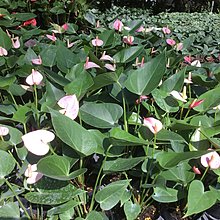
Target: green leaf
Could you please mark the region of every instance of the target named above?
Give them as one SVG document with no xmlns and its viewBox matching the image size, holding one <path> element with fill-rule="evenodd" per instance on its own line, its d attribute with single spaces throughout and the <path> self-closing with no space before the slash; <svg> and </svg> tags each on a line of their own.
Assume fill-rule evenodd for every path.
<svg viewBox="0 0 220 220">
<path fill-rule="evenodd" d="M 68 94 L 75 94 L 79 99 L 85 95 L 88 91 L 89 89 L 93 84 L 93 80 L 89 73 L 88 72 L 83 70 L 75 79 L 64 87 L 64 91 Z"/>
<path fill-rule="evenodd" d="M 16 79 L 16 77 L 14 76 L 10 76 L 12 77 L 0 77 L 0 88 L 3 89 L 8 89 L 8 85 L 9 87 L 12 83 L 13 84 Z"/>
<path fill-rule="evenodd" d="M 95 139 L 92 134 L 76 122 L 54 110 L 50 109 L 51 114 L 52 118 L 52 122 L 57 136 L 65 143 L 78 152 L 86 156 L 90 155 L 96 152 L 97 146 L 96 140 Z"/>
<path fill-rule="evenodd" d="M 111 161 L 106 161 L 104 164 L 103 170 L 107 172 L 117 172 L 129 170 L 136 166 L 138 164 L 146 158 L 144 157 L 138 157 L 134 158 L 119 158 L 115 160 Z"/>
<path fill-rule="evenodd" d="M 181 182 L 185 184 L 189 183 L 190 182 L 194 179 L 195 175 L 192 171 L 188 171 L 193 169 L 191 167 L 187 162 L 184 162 L 177 165 L 178 166 L 168 169 L 170 170 L 162 171 L 161 176 L 166 180 L 174 181 L 177 182 Z"/>
<path fill-rule="evenodd" d="M 10 50 L 12 45 L 11 39 L 10 38 L 2 29 L 1 27 L 0 29 L 0 46 L 6 49 L 6 50 Z"/>
<path fill-rule="evenodd" d="M 32 111 L 31 110 L 30 108 L 25 105 L 24 106 L 20 105 L 19 105 L 16 112 L 15 112 L 13 116 L 13 120 L 14 120 L 21 123 L 25 124 L 27 122 L 28 118 L 28 112 Z"/>
<path fill-rule="evenodd" d="M 157 154 L 156 158 L 160 165 L 161 166 L 168 169 L 173 167 L 177 165 L 179 163 L 186 160 L 194 159 L 200 157 L 208 152 L 206 151 L 195 151 L 193 152 L 183 152 L 179 153 L 173 152 L 161 152 Z"/>
<path fill-rule="evenodd" d="M 68 177 L 70 169 L 70 165 L 69 160 L 62 156 L 55 155 L 51 155 L 43 158 L 38 162 L 38 171 L 45 175 L 46 176 L 56 179 L 61 180 L 68 180 Z"/>
<path fill-rule="evenodd" d="M 204 93 L 198 97 L 198 100 L 204 100 L 200 105 L 194 108 L 194 110 L 201 112 L 206 111 L 212 108 L 217 106 L 218 104 L 219 106 L 220 100 L 220 96 L 218 95 L 220 92 L 220 87 L 216 87 L 216 88 L 210 90 Z"/>
<path fill-rule="evenodd" d="M 159 132 L 158 132 L 157 136 L 157 140 L 164 141 L 176 141 L 184 143 L 186 143 L 185 139 L 180 135 L 172 131 L 167 130 L 163 129 Z"/>
<path fill-rule="evenodd" d="M 66 47 L 60 44 L 57 48 L 57 54 L 56 58 L 57 64 L 58 67 L 61 71 L 66 72 L 65 70 L 70 68 L 75 64 L 78 62 L 79 62 L 79 58 L 70 50 Z"/>
<path fill-rule="evenodd" d="M 20 213 L 19 206 L 12 202 L 8 202 L 8 203 L 2 206 L 1 205 L 0 211 L 0 215 L 1 219 L 8 219 L 13 220 L 20 219 Z"/>
<path fill-rule="evenodd" d="M 106 73 L 105 73 L 98 75 L 94 78 L 93 79 L 94 83 L 91 87 L 90 90 L 96 90 L 108 85 L 110 85 L 116 82 L 117 82 L 118 78 L 117 74 L 114 72 L 110 73 L 108 72 Z"/>
<path fill-rule="evenodd" d="M 177 101 L 171 96 L 164 96 L 164 92 L 159 89 L 155 89 L 152 91 L 152 95 L 155 101 L 160 108 L 166 112 L 177 112 L 179 109 L 179 105 Z"/>
<path fill-rule="evenodd" d="M 10 15 L 15 18 L 17 20 L 21 21 L 25 21 L 36 17 L 37 16 L 33 13 L 24 13 L 18 12 L 20 13 L 15 13 Z"/>
<path fill-rule="evenodd" d="M 51 67 L 55 65 L 56 58 L 57 48 L 56 46 L 52 45 L 47 45 L 47 47 L 42 50 L 39 55 L 41 56 L 42 60 L 42 65 L 44 66 Z"/>
<path fill-rule="evenodd" d="M 100 128 L 110 128 L 114 127 L 118 125 L 118 121 L 122 115 L 123 113 L 123 109 L 118 104 L 110 103 L 93 103 L 88 102 L 81 106 L 80 111 L 81 117 L 84 122 L 95 127 Z"/>
<path fill-rule="evenodd" d="M 58 206 L 54 207 L 47 211 L 47 214 L 50 218 L 50 216 L 60 214 L 66 211 L 68 211 L 68 210 L 77 206 L 81 204 L 80 203 L 79 201 L 71 200 L 67 202 Z"/>
<path fill-rule="evenodd" d="M 182 70 L 172 75 L 166 80 L 163 83 L 160 87 L 160 89 L 168 93 L 169 93 L 174 90 L 177 91 L 183 90 L 182 89 L 184 82 L 185 75 L 186 69 L 187 68 L 183 68 Z"/>
<path fill-rule="evenodd" d="M 154 193 L 152 197 L 155 201 L 163 203 L 175 202 L 178 200 L 177 193 L 178 195 L 178 190 L 171 188 L 165 188 L 159 187 L 155 187 L 154 189 Z"/>
<path fill-rule="evenodd" d="M 129 182 L 128 180 L 121 180 L 112 183 L 103 188 L 101 191 L 98 191 L 95 197 L 95 199 L 100 205 L 101 209 L 105 210 L 109 210 L 113 208 L 120 200 L 125 190 L 127 189 Z"/>
<path fill-rule="evenodd" d="M 133 60 L 135 60 L 138 55 L 143 51 L 144 47 L 142 46 L 131 46 L 133 47 L 125 48 L 123 49 L 114 55 L 113 58 L 116 62 L 117 63 L 127 63 Z"/>
<path fill-rule="evenodd" d="M 148 143 L 148 141 L 144 140 L 132 135 L 129 133 L 125 131 L 120 129 L 121 128 L 113 128 L 110 132 L 110 139 L 113 145 L 116 146 L 130 146 L 147 145 Z"/>
<path fill-rule="evenodd" d="M 0 179 L 1 179 L 10 174 L 13 170 L 15 166 L 15 161 L 13 157 L 8 153 L 4 151 L 0 150 Z"/>
<path fill-rule="evenodd" d="M 134 204 L 130 201 L 127 201 L 124 206 L 124 210 L 126 217 L 127 220 L 135 220 L 141 211 L 141 208 L 139 204 L 135 203 Z"/>
<path fill-rule="evenodd" d="M 125 82 L 125 85 L 128 90 L 138 95 L 146 95 L 150 94 L 152 90 L 156 88 L 159 84 L 166 70 L 166 60 L 165 53 L 162 53 L 155 58 L 146 63 L 142 68 L 139 68 L 130 72 L 128 78 Z"/>
<path fill-rule="evenodd" d="M 61 187 L 49 190 L 45 190 L 38 192 L 30 192 L 25 195 L 25 197 L 29 202 L 39 204 L 52 205 L 56 205 L 69 201 L 78 195 L 82 194 L 82 192 L 80 189 L 76 189 L 73 185 L 69 184 L 68 185 Z M 55 185 L 54 187 L 56 187 Z"/>
<path fill-rule="evenodd" d="M 86 216 L 86 220 L 107 220 L 106 216 L 101 213 L 100 213 L 96 211 L 92 211 Z"/>
<path fill-rule="evenodd" d="M 208 209 L 216 203 L 217 198 L 217 194 L 213 191 L 208 191 L 204 192 L 204 188 L 203 183 L 199 180 L 196 180 L 192 181 L 189 187 L 188 198 L 188 206 L 187 212 L 183 218 L 184 218 L 191 215 L 199 213 Z"/>
</svg>

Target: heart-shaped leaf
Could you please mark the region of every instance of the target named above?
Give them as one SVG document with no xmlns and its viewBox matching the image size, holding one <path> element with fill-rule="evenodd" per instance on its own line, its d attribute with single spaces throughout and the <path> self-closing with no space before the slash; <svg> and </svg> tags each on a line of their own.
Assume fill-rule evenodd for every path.
<svg viewBox="0 0 220 220">
<path fill-rule="evenodd" d="M 184 218 L 193 214 L 199 213 L 209 208 L 214 205 L 217 199 L 216 193 L 213 191 L 208 191 L 204 192 L 204 187 L 202 182 L 198 180 L 193 180 L 195 181 L 192 181 L 189 187 L 188 198 L 188 207 L 187 212 L 183 218 Z"/>
<path fill-rule="evenodd" d="M 154 195 L 151 197 L 155 200 L 162 203 L 173 202 L 177 201 L 178 200 L 177 193 L 178 195 L 178 190 L 172 188 L 156 187 L 154 189 Z"/>
<path fill-rule="evenodd" d="M 88 124 L 98 128 L 110 128 L 115 127 L 118 123 L 119 118 L 121 117 L 123 113 L 123 109 L 119 105 L 111 103 L 97 103 L 99 104 L 93 103 L 85 103 L 80 109 L 82 120 Z"/>
<path fill-rule="evenodd" d="M 1 179 L 10 174 L 13 170 L 15 166 L 15 161 L 13 157 L 8 153 L 4 151 L 0 150 L 0 179 Z"/>
<path fill-rule="evenodd" d="M 146 63 L 143 67 L 133 71 L 129 74 L 128 78 L 125 82 L 125 85 L 128 90 L 138 95 L 147 95 L 157 87 L 161 80 L 166 70 L 166 62 L 165 53 L 162 53 L 155 58 Z"/>
<path fill-rule="evenodd" d="M 70 164 L 69 160 L 62 156 L 55 155 L 51 155 L 43 158 L 38 162 L 38 171 L 46 176 L 56 179 L 61 180 L 68 180 L 73 179 L 82 174 L 86 172 L 86 169 L 84 168 L 80 169 L 69 174 L 70 168 Z"/>
<path fill-rule="evenodd" d="M 96 140 L 95 139 L 92 134 L 76 122 L 72 120 L 66 116 L 61 114 L 58 112 L 51 109 L 50 110 L 52 118 L 52 122 L 57 136 L 65 143 L 78 152 L 82 154 L 87 156 L 92 154 L 96 152 L 97 146 Z"/>
<path fill-rule="evenodd" d="M 141 208 L 139 204 L 135 203 L 134 204 L 130 201 L 127 201 L 124 206 L 124 210 L 126 217 L 127 220 L 135 220 L 140 212 L 141 212 Z"/>
<path fill-rule="evenodd" d="M 100 207 L 104 210 L 109 210 L 115 206 L 120 200 L 129 183 L 129 181 L 127 180 L 121 180 L 112 183 L 103 188 L 103 189 L 96 194 L 95 199 L 100 205 Z"/>
</svg>

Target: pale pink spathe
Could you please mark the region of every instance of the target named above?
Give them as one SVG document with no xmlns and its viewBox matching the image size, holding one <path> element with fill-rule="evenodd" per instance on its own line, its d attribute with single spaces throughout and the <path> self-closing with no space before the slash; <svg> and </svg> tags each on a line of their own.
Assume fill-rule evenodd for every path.
<svg viewBox="0 0 220 220">
<path fill-rule="evenodd" d="M 202 156 L 201 157 L 201 164 L 205 167 L 210 167 L 210 169 L 218 169 L 220 166 L 220 157 L 218 153 L 214 151 L 209 153 L 208 153 Z M 211 150 L 210 148 L 209 150 Z"/>
<path fill-rule="evenodd" d="M 103 41 L 102 40 L 98 38 L 98 35 L 96 38 L 92 40 L 92 45 L 98 47 L 102 46 L 103 45 Z"/>
<path fill-rule="evenodd" d="M 37 164 L 32 164 L 34 165 L 29 164 L 28 167 L 25 172 L 25 176 L 29 178 L 27 178 L 27 183 L 29 184 L 33 184 L 40 180 L 43 176 L 43 174 L 35 171 L 37 171 Z"/>
<path fill-rule="evenodd" d="M 158 120 L 152 117 L 147 117 L 149 118 L 144 118 L 144 123 L 143 121 L 144 126 L 147 126 L 153 134 L 157 134 L 163 127 L 162 123 Z"/>
<path fill-rule="evenodd" d="M 32 61 L 32 64 L 39 65 L 43 64 L 42 63 L 42 60 L 40 56 L 38 56 L 38 58 L 30 60 Z"/>
<path fill-rule="evenodd" d="M 32 72 L 26 79 L 26 83 L 29 85 L 40 85 L 41 81 L 42 83 L 43 78 L 42 74 L 39 72 L 33 69 L 32 68 Z"/>
<path fill-rule="evenodd" d="M 113 25 L 114 29 L 120 32 L 121 32 L 124 25 L 123 24 L 119 19 L 116 19 Z"/>
<path fill-rule="evenodd" d="M 93 62 L 91 62 L 89 61 L 89 57 L 86 58 L 86 64 L 85 62 L 84 66 L 85 69 L 96 68 L 100 68 L 100 66 Z"/>
<path fill-rule="evenodd" d="M 0 56 L 7 56 L 8 55 L 8 51 L 4 48 L 0 46 Z"/>
<path fill-rule="evenodd" d="M 0 127 L 0 136 L 5 136 L 9 133 L 9 129 L 7 127 L 1 126 Z"/>
<path fill-rule="evenodd" d="M 134 37 L 132 36 L 124 36 L 123 38 L 123 42 L 129 45 L 132 45 L 134 40 Z"/>
<path fill-rule="evenodd" d="M 11 38 L 12 43 L 13 47 L 13 48 L 17 49 L 20 48 L 20 42 L 19 37 L 13 37 L 15 38 Z"/>
<path fill-rule="evenodd" d="M 24 145 L 27 149 L 27 150 L 36 155 L 41 156 L 47 154 L 49 150 L 49 146 L 48 143 L 52 141 L 55 137 L 55 136 L 52 132 L 45 130 L 37 130 L 28 133 L 22 136 L 22 139 L 24 143 Z"/>
<path fill-rule="evenodd" d="M 73 120 L 77 117 L 79 110 L 79 101 L 77 99 L 76 95 L 69 95 L 62 97 L 58 102 L 58 104 L 62 109 L 59 111 L 60 113 L 65 115 Z"/>
</svg>

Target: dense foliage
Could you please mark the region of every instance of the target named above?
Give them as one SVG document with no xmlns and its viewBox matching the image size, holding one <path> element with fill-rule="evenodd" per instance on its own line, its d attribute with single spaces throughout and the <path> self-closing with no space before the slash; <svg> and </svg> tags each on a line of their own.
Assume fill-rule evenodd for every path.
<svg viewBox="0 0 220 220">
<path fill-rule="evenodd" d="M 208 35 L 208 29 L 217 24 L 218 16 L 212 15 L 215 20 L 212 25 L 204 25 L 202 18 L 206 15 L 193 14 L 192 16 L 200 16 L 201 24 L 200 28 L 204 28 L 204 36 L 192 28 L 188 33 L 182 32 L 177 22 L 179 14 L 174 14 L 173 22 L 167 14 L 151 18 L 155 23 L 151 26 L 145 19 L 118 20 L 115 15 L 108 18 L 107 23 L 101 16 L 93 17 L 94 11 L 80 14 L 79 7 L 86 7 L 82 1 L 30 1 L 28 7 L 21 2 L 7 1 L 1 2 L 0 15 L 0 123 L 0 218 L 56 219 L 95 220 L 165 218 L 171 219 L 171 214 L 188 219 L 196 219 L 200 216 L 207 218 L 212 215 L 207 210 L 220 202 L 219 180 L 220 158 L 218 153 L 220 145 L 220 101 L 219 92 L 220 72 L 218 40 L 214 35 L 210 36 L 210 42 L 201 41 Z M 181 15 L 186 19 L 186 14 Z"/>
</svg>

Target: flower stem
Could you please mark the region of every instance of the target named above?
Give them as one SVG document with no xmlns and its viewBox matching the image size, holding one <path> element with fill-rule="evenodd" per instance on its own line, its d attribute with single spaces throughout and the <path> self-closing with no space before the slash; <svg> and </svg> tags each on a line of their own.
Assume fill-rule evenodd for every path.
<svg viewBox="0 0 220 220">
<path fill-rule="evenodd" d="M 35 102 L 36 114 L 36 118 L 38 129 L 40 126 L 39 118 L 38 107 L 38 101 L 37 88 L 35 84 L 34 85 L 34 90 Z"/>
<path fill-rule="evenodd" d="M 125 98 L 123 90 L 122 92 L 123 106 L 124 115 L 123 113 L 124 120 L 124 128 L 127 133 L 128 131 L 127 116 L 126 115 L 126 103 Z"/>
<path fill-rule="evenodd" d="M 201 181 L 203 181 L 204 178 L 209 169 L 209 166 L 207 166 L 204 173 L 203 174 L 200 180 Z"/>
<path fill-rule="evenodd" d="M 10 185 L 10 181 L 9 183 L 7 179 L 5 179 L 5 181 L 8 186 L 16 198 L 18 202 L 23 210 L 28 219 L 31 219 L 26 209 L 23 204 L 19 198 L 16 194 L 11 184 Z"/>
<path fill-rule="evenodd" d="M 102 162 L 102 164 L 99 170 L 98 176 L 97 176 L 93 192 L 92 197 L 91 204 L 89 210 L 90 213 L 93 209 L 95 196 L 97 188 L 100 178 L 100 176 L 102 172 L 105 162 L 108 156 L 108 154 L 112 146 L 113 145 L 110 145 L 107 150 L 104 158 Z"/>
</svg>

